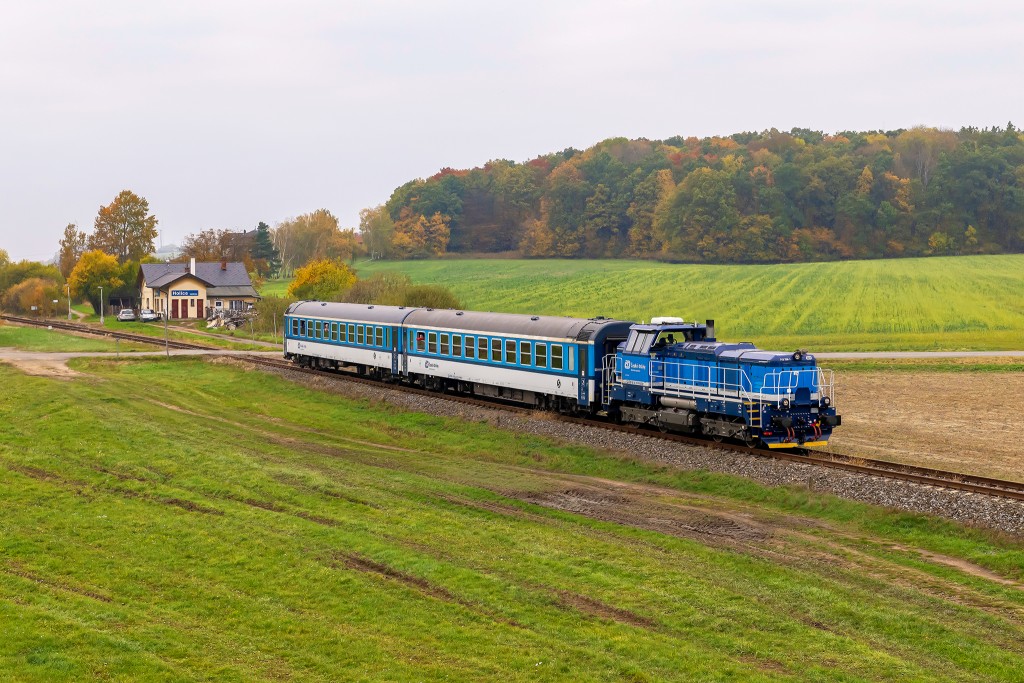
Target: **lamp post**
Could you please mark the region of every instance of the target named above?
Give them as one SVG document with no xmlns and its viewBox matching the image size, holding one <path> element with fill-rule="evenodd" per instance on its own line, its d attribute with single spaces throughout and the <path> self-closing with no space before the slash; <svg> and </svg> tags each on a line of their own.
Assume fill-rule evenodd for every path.
<svg viewBox="0 0 1024 683">
<path fill-rule="evenodd" d="M 71 304 L 70 293 L 70 285 L 66 284 L 68 303 L 68 321 L 72 320 Z"/>
<path fill-rule="evenodd" d="M 101 286 L 99 287 L 100 293 L 100 320 L 101 326 L 104 325 L 104 306 L 103 291 L 103 287 Z"/>
<path fill-rule="evenodd" d="M 165 332 L 165 354 L 169 359 L 169 345 L 168 330 L 169 306 L 169 290 L 167 290 L 166 295 L 166 304 L 164 312 Z"/>
</svg>

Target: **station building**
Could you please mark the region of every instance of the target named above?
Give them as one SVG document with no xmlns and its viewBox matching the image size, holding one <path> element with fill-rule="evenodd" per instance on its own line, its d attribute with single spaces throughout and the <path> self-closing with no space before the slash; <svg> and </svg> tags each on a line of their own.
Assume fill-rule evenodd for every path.
<svg viewBox="0 0 1024 683">
<path fill-rule="evenodd" d="M 152 309 L 163 314 L 169 311 L 169 319 L 204 319 L 212 313 L 223 309 L 236 310 L 246 310 L 260 299 L 243 264 L 239 262 L 196 262 L 194 258 L 187 263 L 172 263 L 142 264 L 139 275 L 140 307 Z"/>
</svg>

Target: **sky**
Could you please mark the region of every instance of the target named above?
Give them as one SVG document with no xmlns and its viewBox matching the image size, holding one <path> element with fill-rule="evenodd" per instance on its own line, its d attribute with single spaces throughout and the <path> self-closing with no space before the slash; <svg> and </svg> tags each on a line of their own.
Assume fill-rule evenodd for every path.
<svg viewBox="0 0 1024 683">
<path fill-rule="evenodd" d="M 521 161 L 569 147 L 585 148 L 610 137 L 659 139 L 798 127 L 825 131 L 891 129 L 923 125 L 951 128 L 1024 123 L 1024 4 L 1007 2 L 743 1 L 472 1 L 214 0 L 60 2 L 0 0 L 0 246 L 15 259 L 49 260 L 68 222 L 90 232 L 98 209 L 126 188 L 148 199 L 166 245 L 202 229 L 251 229 L 326 207 L 347 227 L 356 227 L 360 209 L 384 203 L 396 186 L 446 167 L 469 168 L 500 158 Z"/>
</svg>

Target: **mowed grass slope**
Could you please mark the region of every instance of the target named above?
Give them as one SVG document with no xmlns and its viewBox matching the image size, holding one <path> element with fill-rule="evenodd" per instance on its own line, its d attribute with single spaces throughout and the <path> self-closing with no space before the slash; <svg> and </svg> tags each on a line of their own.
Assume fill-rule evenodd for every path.
<svg viewBox="0 0 1024 683">
<path fill-rule="evenodd" d="M 409 274 L 416 283 L 436 283 L 451 287 L 467 309 L 589 317 L 600 315 L 638 321 L 661 315 L 677 315 L 689 320 L 716 319 L 720 339 L 754 341 L 763 347 L 788 349 L 803 345 L 820 351 L 841 350 L 1024 349 L 1024 255 L 1005 255 L 754 266 L 679 265 L 619 260 L 446 260 L 399 262 L 364 262 L 356 267 L 362 277 L 381 270 L 399 270 Z"/>
<path fill-rule="evenodd" d="M 189 359 L 118 362 L 92 359 L 74 364 L 89 375 L 70 382 L 24 376 L 0 365 L 0 419 L 8 426 L 0 450 L 0 624 L 0 679 L 45 681 L 114 678 L 137 680 L 646 680 L 1022 680 L 1024 676 L 1024 549 L 1019 543 L 914 515 L 895 514 L 794 489 L 767 489 L 733 477 L 674 471 L 475 424 L 411 413 L 303 388 L 267 374 Z M 629 491 L 671 518 L 730 520 L 757 533 L 696 532 L 704 523 L 666 525 L 663 531 L 556 510 L 542 502 L 609 486 L 618 493 L 590 503 L 623 506 Z M 941 553 L 978 564 L 974 575 L 933 559 Z"/>
<path fill-rule="evenodd" d="M 0 322 L 0 347 L 9 347 L 25 351 L 52 352 L 123 352 L 145 350 L 149 351 L 154 349 L 148 345 L 129 342 L 116 342 L 115 340 L 98 337 L 93 338 L 73 335 L 63 331 L 32 327 L 24 327 Z"/>
</svg>

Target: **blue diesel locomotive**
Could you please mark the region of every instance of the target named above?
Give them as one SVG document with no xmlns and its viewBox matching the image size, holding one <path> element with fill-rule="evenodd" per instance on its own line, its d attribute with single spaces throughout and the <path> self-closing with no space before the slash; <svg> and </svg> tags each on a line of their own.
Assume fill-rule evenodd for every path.
<svg viewBox="0 0 1024 683">
<path fill-rule="evenodd" d="M 817 368 L 814 357 L 804 352 L 780 353 L 757 350 L 751 343 L 720 343 L 714 337 L 714 322 L 687 323 L 677 318 L 656 318 L 648 325 L 597 317 L 588 319 L 307 301 L 291 305 L 285 315 L 284 356 L 302 365 L 333 369 L 349 368 L 386 381 L 404 382 L 435 390 L 458 392 L 504 399 L 555 410 L 606 416 L 613 420 L 650 425 L 665 431 L 697 433 L 777 448 L 824 445 L 840 419 L 834 408 L 832 374 Z"/>
</svg>

